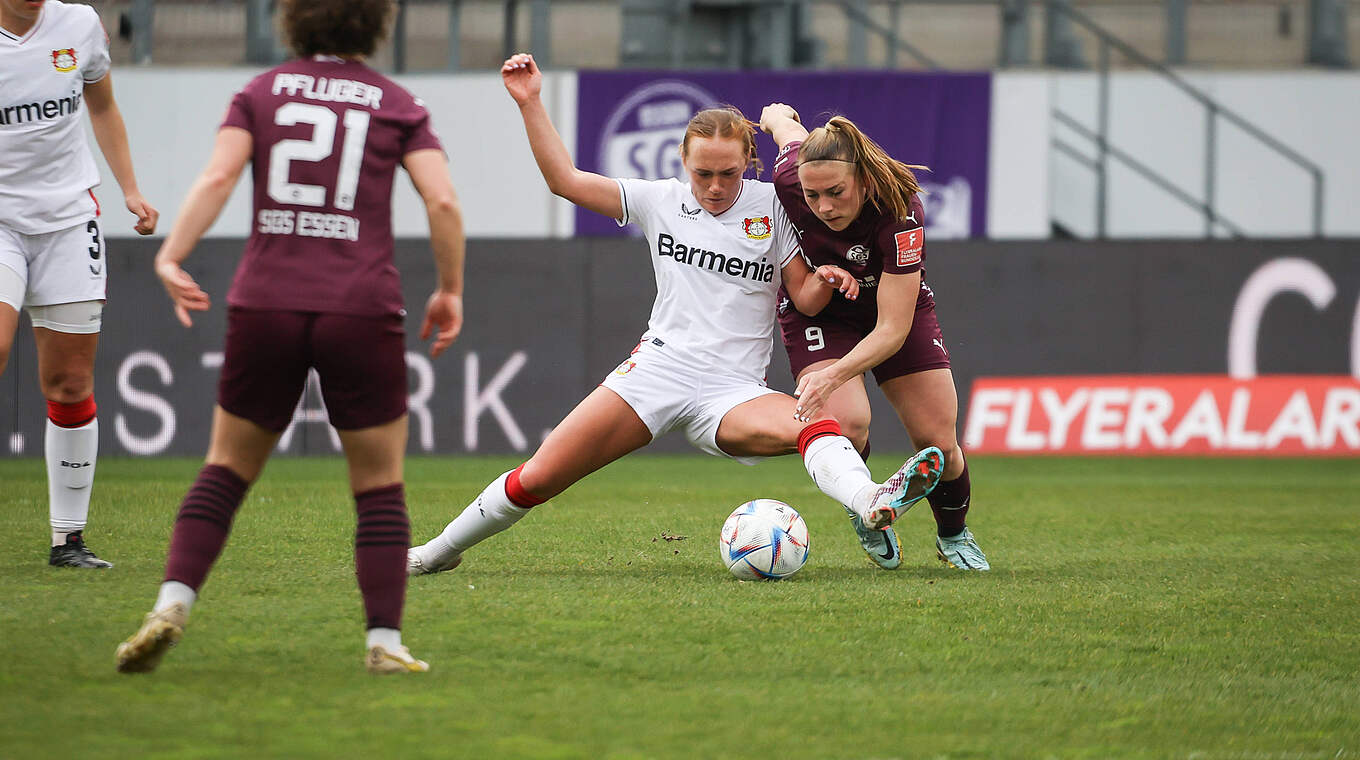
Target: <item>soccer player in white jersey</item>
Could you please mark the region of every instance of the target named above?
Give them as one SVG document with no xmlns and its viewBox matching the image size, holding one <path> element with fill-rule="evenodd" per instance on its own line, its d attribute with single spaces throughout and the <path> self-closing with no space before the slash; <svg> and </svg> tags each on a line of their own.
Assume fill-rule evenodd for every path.
<svg viewBox="0 0 1360 760">
<path fill-rule="evenodd" d="M 794 232 L 770 184 L 742 178 L 748 167 L 756 166 L 753 125 L 733 108 L 704 109 L 689 122 L 680 152 L 690 184 L 675 180 L 612 179 L 576 169 L 541 100 L 542 74 L 530 55 L 521 53 L 505 61 L 501 71 L 505 86 L 519 107 L 534 155 L 550 190 L 578 205 L 642 229 L 649 243 L 658 291 L 646 332 L 633 352 L 553 430 L 528 462 L 496 479 L 440 535 L 408 552 L 408 573 L 416 575 L 453 569 L 468 548 L 511 526 L 530 510 L 589 474 L 671 430 L 683 431 L 691 443 L 704 452 L 749 463 L 752 458 L 799 452 L 819 489 L 863 518 L 887 509 L 899 512 L 926 495 L 938 480 L 943 458 L 939 449 L 922 450 L 882 485 L 876 482 L 834 418 L 800 416 L 793 398 L 765 387 L 764 377 L 772 346 L 777 291 L 782 283 L 800 310 L 815 314 L 828 303 L 835 289 L 853 299 L 859 285 L 842 268 L 828 264 L 812 271 L 802 259 Z"/>
<path fill-rule="evenodd" d="M 92 191 L 100 176 L 81 129 L 81 111 L 88 111 L 95 138 L 124 194 L 127 209 L 138 217 L 134 229 L 144 236 L 153 233 L 159 214 L 138 191 L 125 126 L 113 95 L 107 37 L 93 7 L 50 0 L 0 0 L 0 373 L 6 367 L 22 307 L 27 309 L 34 329 L 41 390 L 48 404 L 45 443 L 52 542 L 50 565 L 104 569 L 113 565 L 93 555 L 83 541 L 97 454 L 98 429 L 93 391 L 93 368 L 105 297 L 106 261 L 100 211 Z"/>
</svg>

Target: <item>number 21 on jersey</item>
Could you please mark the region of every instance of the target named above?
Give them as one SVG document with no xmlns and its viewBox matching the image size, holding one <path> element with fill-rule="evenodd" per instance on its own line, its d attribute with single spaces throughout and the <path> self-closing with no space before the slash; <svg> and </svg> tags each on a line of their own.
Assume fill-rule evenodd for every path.
<svg viewBox="0 0 1360 760">
<path fill-rule="evenodd" d="M 281 126 L 308 124 L 314 126 L 310 140 L 292 139 L 279 141 L 271 149 L 267 192 L 270 198 L 279 203 L 317 207 L 326 205 L 325 186 L 289 182 L 290 165 L 292 161 L 319 162 L 332 155 L 338 117 L 334 111 L 324 106 L 294 102 L 280 106 L 274 117 L 275 124 Z M 345 109 L 343 119 L 344 135 L 335 187 L 334 207 L 343 210 L 353 210 L 370 118 L 369 112 L 357 109 Z"/>
</svg>

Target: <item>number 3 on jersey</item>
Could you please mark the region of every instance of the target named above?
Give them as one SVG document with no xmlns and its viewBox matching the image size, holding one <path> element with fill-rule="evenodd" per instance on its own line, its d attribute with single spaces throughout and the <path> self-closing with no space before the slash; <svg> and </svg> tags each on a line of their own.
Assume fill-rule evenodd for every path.
<svg viewBox="0 0 1360 760">
<path fill-rule="evenodd" d="M 289 182 L 290 162 L 295 161 L 319 162 L 332 155 L 337 121 L 337 113 L 326 107 L 304 103 L 290 102 L 281 106 L 275 113 L 275 124 L 281 126 L 308 124 L 314 126 L 311 140 L 281 140 L 271 148 L 267 191 L 270 198 L 279 203 L 317 207 L 325 206 L 325 186 Z M 342 144 L 334 204 L 335 209 L 353 210 L 370 117 L 367 111 L 347 108 L 344 113 L 345 134 Z"/>
</svg>

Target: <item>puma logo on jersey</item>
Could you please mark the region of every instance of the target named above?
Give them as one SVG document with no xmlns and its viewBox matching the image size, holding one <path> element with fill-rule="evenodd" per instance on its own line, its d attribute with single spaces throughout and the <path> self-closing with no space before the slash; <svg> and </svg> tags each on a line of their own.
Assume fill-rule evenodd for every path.
<svg viewBox="0 0 1360 760">
<path fill-rule="evenodd" d="M 658 233 L 656 250 L 659 257 L 671 257 L 677 262 L 708 270 L 758 282 L 772 282 L 774 267 L 763 259 L 748 261 L 736 256 L 728 256 L 719 252 L 690 246 L 676 240 L 668 233 Z"/>
<path fill-rule="evenodd" d="M 947 356 L 948 352 L 941 340 L 937 338 L 932 339 L 932 343 L 936 346 Z"/>
</svg>

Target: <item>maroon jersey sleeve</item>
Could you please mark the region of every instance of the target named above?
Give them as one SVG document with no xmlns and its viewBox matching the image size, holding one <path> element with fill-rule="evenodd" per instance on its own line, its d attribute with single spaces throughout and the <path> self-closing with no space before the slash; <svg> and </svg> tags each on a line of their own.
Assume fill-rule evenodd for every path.
<svg viewBox="0 0 1360 760">
<path fill-rule="evenodd" d="M 413 98 L 408 113 L 404 115 L 410 120 L 410 127 L 401 145 L 401 151 L 402 155 L 415 151 L 425 149 L 443 150 L 441 142 L 432 129 L 430 116 L 428 111 L 420 100 Z"/>
<path fill-rule="evenodd" d="M 791 218 L 795 217 L 800 211 L 807 208 L 798 174 L 798 159 L 802 141 L 788 143 L 778 154 L 774 167 L 773 181 L 779 201 Z"/>
<path fill-rule="evenodd" d="M 883 264 L 883 272 L 889 274 L 905 274 L 921 270 L 924 254 L 924 216 L 923 207 L 918 196 L 912 195 L 908 219 L 902 220 L 884 217 L 875 235 L 874 246 L 882 254 Z"/>
<path fill-rule="evenodd" d="M 258 80 L 253 80 L 244 88 L 235 94 L 229 104 L 226 114 L 220 127 L 237 127 L 249 131 L 253 131 L 253 116 L 252 99 L 249 93 Z"/>
</svg>

